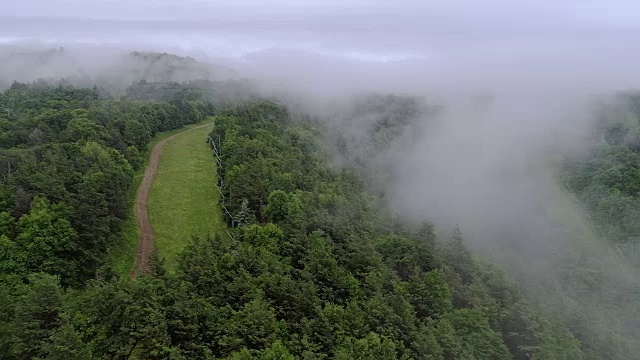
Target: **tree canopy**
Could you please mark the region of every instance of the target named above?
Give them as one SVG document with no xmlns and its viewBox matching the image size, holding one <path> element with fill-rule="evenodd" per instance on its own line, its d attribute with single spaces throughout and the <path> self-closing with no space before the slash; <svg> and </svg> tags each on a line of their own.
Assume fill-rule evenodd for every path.
<svg viewBox="0 0 640 360">
<path fill-rule="evenodd" d="M 0 354 L 7 359 L 500 359 L 622 359 L 626 353 L 610 351 L 615 339 L 592 338 L 563 319 L 553 318 L 519 290 L 499 269 L 476 259 L 465 247 L 464 232 L 457 228 L 448 235 L 437 235 L 432 223 L 409 227 L 390 212 L 384 196 L 372 190 L 359 166 L 334 166 L 332 156 L 342 151 L 348 163 L 361 155 L 330 148 L 325 137 L 333 131 L 281 104 L 265 100 L 242 101 L 217 107 L 210 89 L 185 84 L 134 82 L 123 97 L 115 98 L 98 89 L 16 83 L 0 95 L 0 125 L 0 299 Z M 109 248 L 118 243 L 121 227 L 129 212 L 128 192 L 153 134 L 202 120 L 204 116 L 216 116 L 211 138 L 220 140 L 221 163 L 218 170 L 229 232 L 194 238 L 180 255 L 176 273 L 165 273 L 161 259 L 156 259 L 151 272 L 137 277 L 116 274 L 104 264 Z M 361 103 L 364 114 L 380 112 L 385 116 L 371 120 L 371 132 L 362 142 L 384 147 L 400 134 L 418 107 L 414 98 L 376 96 Z"/>
</svg>

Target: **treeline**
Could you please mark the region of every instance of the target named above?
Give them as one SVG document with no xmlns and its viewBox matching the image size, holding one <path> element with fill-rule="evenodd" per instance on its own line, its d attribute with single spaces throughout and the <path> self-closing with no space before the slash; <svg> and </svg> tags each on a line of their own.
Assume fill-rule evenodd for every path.
<svg viewBox="0 0 640 360">
<path fill-rule="evenodd" d="M 233 215 L 235 228 L 230 228 L 232 238 L 222 233 L 195 240 L 182 254 L 176 274 L 166 274 L 159 259 L 150 274 L 136 278 L 120 277 L 104 269 L 82 290 L 67 288 L 57 269 L 27 268 L 19 279 L 6 274 L 21 274 L 5 266 L 0 291 L 0 300 L 5 310 L 0 315 L 0 351 L 6 359 L 212 359 L 217 358 L 240 359 L 355 359 L 583 359 L 580 343 L 566 330 L 546 318 L 492 267 L 478 262 L 466 251 L 459 230 L 446 238 L 436 238 L 432 225 L 425 223 L 420 229 L 408 229 L 385 212 L 382 199 L 369 195 L 358 175 L 351 170 L 331 168 L 326 152 L 321 150 L 322 130 L 313 121 L 292 115 L 281 105 L 265 101 L 242 104 L 217 116 L 214 138 L 220 135 L 223 165 L 220 169 L 226 205 Z M 71 217 L 74 210 L 65 199 L 50 199 L 38 193 L 27 214 L 18 218 L 19 229 L 45 217 L 56 224 L 49 227 L 69 231 L 49 236 L 54 240 L 80 233 Z M 96 139 L 49 145 L 97 148 L 115 156 L 126 167 L 126 150 L 136 142 L 118 149 Z M 12 244 L 10 248 L 21 249 L 22 243 L 7 235 Z M 45 186 L 52 194 L 67 187 L 58 187 Z M 76 196 L 75 187 L 68 188 L 69 198 Z M 109 161 L 97 160 L 90 166 L 101 166 Z M 36 237 L 23 235 L 26 244 Z M 83 210 L 97 218 L 95 209 Z M 27 145 L 18 151 L 35 151 Z M 70 226 L 57 226 L 66 219 Z M 35 169 L 47 168 L 43 161 Z M 3 264 L 11 263 L 5 255 Z M 73 176 L 82 179 L 83 172 Z"/>
<path fill-rule="evenodd" d="M 284 106 L 270 101 L 252 101 L 233 104 L 228 92 L 224 101 L 212 102 L 220 83 L 183 84 L 138 82 L 117 98 L 99 89 L 81 89 L 43 84 L 16 84 L 0 96 L 0 142 L 0 353 L 2 359 L 444 359 L 624 359 L 625 351 L 614 352 L 616 339 L 593 338 L 582 319 L 551 319 L 524 295 L 496 268 L 476 260 L 465 248 L 462 233 L 456 229 L 448 236 L 436 236 L 431 223 L 412 229 L 389 213 L 383 195 L 373 195 L 361 168 L 334 167 L 336 154 L 350 164 L 399 138 L 421 110 L 417 99 L 377 96 L 362 100 L 354 113 L 369 127 L 361 141 L 368 149 L 354 154 L 347 131 L 333 150 L 325 139 L 340 132 L 292 112 Z M 176 273 L 165 273 L 161 259 L 155 259 L 151 273 L 135 278 L 116 274 L 103 264 L 109 247 L 119 241 L 119 228 L 129 209 L 125 196 L 152 134 L 198 121 L 211 113 L 217 116 L 212 138 L 218 140 L 223 165 L 218 169 L 230 233 L 195 239 L 181 255 Z"/>
<path fill-rule="evenodd" d="M 437 239 L 429 223 L 418 229 L 407 229 L 383 210 L 387 208 L 383 201 L 368 194 L 358 175 L 350 170 L 329 168 L 327 156 L 318 147 L 323 135 L 316 124 L 304 118 L 290 115 L 285 107 L 269 102 L 255 102 L 229 111 L 217 119 L 212 138 L 222 137 L 220 149 L 222 160 L 221 176 L 226 204 L 239 227 L 236 240 L 217 252 L 220 260 L 238 258 L 239 254 L 259 252 L 254 259 L 273 259 L 277 266 L 265 264 L 263 269 L 242 278 L 246 284 L 252 277 L 261 300 L 265 298 L 279 321 L 286 321 L 288 334 L 279 340 L 297 357 L 303 356 L 287 338 L 303 339 L 311 334 L 323 334 L 318 340 L 318 356 L 355 358 L 366 349 L 376 349 L 359 358 L 519 358 L 582 358 L 579 342 L 565 330 L 552 324 L 493 268 L 475 261 L 465 248 L 459 230 L 446 239 Z M 410 113 L 375 119 L 371 134 L 378 139 L 389 139 L 399 135 L 398 129 L 414 114 Z M 272 277 L 275 272 L 292 284 L 286 289 L 274 292 L 274 282 L 260 280 Z M 292 294 L 297 286 L 301 291 L 299 299 L 283 304 L 282 293 Z M 299 319 L 309 319 L 313 330 L 305 330 Z M 336 323 L 328 329 L 314 328 L 316 323 Z M 335 318 L 325 319 L 327 310 L 339 312 Z M 310 297 L 314 301 L 304 310 L 300 309 L 303 299 L 308 302 Z M 227 298 L 228 303 L 238 304 L 238 298 Z M 380 341 L 378 349 L 368 341 Z M 383 351 L 385 340 L 389 351 Z"/>
<path fill-rule="evenodd" d="M 211 110 L 198 100 L 198 95 L 189 89 L 176 84 L 171 85 L 171 95 L 156 102 L 150 97 L 144 101 L 134 101 L 130 95 L 116 99 L 98 88 L 80 89 L 62 85 L 54 86 L 41 81 L 33 84 L 15 83 L 0 95 L 0 237 L 2 248 L 0 259 L 1 276 L 23 279 L 31 273 L 45 273 L 60 276 L 63 285 L 81 286 L 88 279 L 94 276 L 110 247 L 119 241 L 120 226 L 129 212 L 126 195 L 132 183 L 133 171 L 141 166 L 148 142 L 155 133 L 200 121 Z M 139 88 L 141 84 L 133 84 L 132 89 Z"/>
</svg>

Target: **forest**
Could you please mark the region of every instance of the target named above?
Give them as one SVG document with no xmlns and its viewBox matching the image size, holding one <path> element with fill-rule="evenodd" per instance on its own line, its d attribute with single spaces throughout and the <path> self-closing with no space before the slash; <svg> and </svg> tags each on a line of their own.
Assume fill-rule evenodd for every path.
<svg viewBox="0 0 640 360">
<path fill-rule="evenodd" d="M 229 83 L 229 92 L 220 83 L 135 82 L 120 96 L 98 87 L 84 88 L 41 81 L 27 84 L 15 83 L 0 94 L 0 305 L 0 354 L 2 359 L 510 359 L 630 359 L 638 341 L 609 329 L 600 333 L 587 331 L 592 319 L 557 316 L 549 311 L 495 265 L 479 260 L 466 248 L 464 228 L 441 235 L 429 221 L 417 226 L 402 222 L 389 208 L 386 198 L 358 164 L 373 153 L 372 146 L 389 146 L 419 110 L 416 98 L 372 95 L 360 104 L 360 112 L 378 113 L 360 147 L 347 137 L 334 138 L 341 131 L 316 118 L 296 111 L 273 99 L 234 98 L 238 83 Z M 109 265 L 110 250 L 122 240 L 121 231 L 131 206 L 128 196 L 135 172 L 143 166 L 148 143 L 154 134 L 202 121 L 212 115 L 216 123 L 211 135 L 221 161 L 217 170 L 228 231 L 193 238 L 179 255 L 176 271 L 167 272 L 162 258 L 155 256 L 151 272 L 137 276 L 115 272 Z M 602 129 L 607 148 L 569 169 L 569 183 L 581 199 L 593 199 L 589 193 L 608 185 L 610 207 L 587 202 L 601 218 L 629 238 L 634 230 L 604 219 L 611 211 L 628 212 L 612 199 L 632 201 L 636 150 L 631 139 L 635 127 L 616 125 Z M 346 160 L 343 167 L 335 164 L 338 156 Z M 611 176 L 592 176 L 595 170 Z M 588 181 L 599 181 L 600 187 L 589 185 Z"/>
<path fill-rule="evenodd" d="M 601 236 L 614 243 L 625 258 L 640 265 L 640 207 L 638 203 L 640 195 L 640 94 L 636 91 L 618 92 L 610 102 L 603 102 L 599 107 L 599 118 L 596 130 L 590 140 L 590 148 L 586 155 L 569 159 L 564 163 L 563 175 L 567 188 L 576 195 L 579 201 L 585 208 L 589 217 L 595 224 Z"/>
</svg>

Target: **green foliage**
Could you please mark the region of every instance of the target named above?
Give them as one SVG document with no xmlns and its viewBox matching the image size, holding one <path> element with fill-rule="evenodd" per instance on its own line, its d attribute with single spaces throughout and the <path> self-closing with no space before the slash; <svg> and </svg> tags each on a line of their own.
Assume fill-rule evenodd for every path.
<svg viewBox="0 0 640 360">
<path fill-rule="evenodd" d="M 114 101 L 101 89 L 79 89 L 64 85 L 54 86 L 41 81 L 33 84 L 16 84 L 0 94 L 0 102 L 9 109 L 10 121 L 0 121 L 0 171 L 3 181 L 0 191 L 0 227 L 7 250 L 2 255 L 2 274 L 20 274 L 25 277 L 29 272 L 45 272 L 61 276 L 63 285 L 80 286 L 96 273 L 109 249 L 118 243 L 121 225 L 129 214 L 128 192 L 133 180 L 133 169 L 142 166 L 141 154 L 153 134 L 197 121 L 209 108 L 198 102 L 202 93 L 178 84 L 172 85 L 172 96 L 163 102 L 149 101 L 130 101 L 127 97 Z M 180 107 L 191 108 L 198 112 L 197 119 L 177 112 Z"/>
<path fill-rule="evenodd" d="M 63 210 L 59 207 L 53 206 L 44 198 L 36 197 L 33 201 L 29 214 L 23 215 L 18 222 L 17 227 L 16 245 L 19 247 L 18 260 L 28 272 L 43 272 L 51 274 L 58 274 L 71 279 L 77 270 L 73 259 L 76 243 L 77 233 L 72 227 L 69 221 L 64 218 Z"/>
<path fill-rule="evenodd" d="M 596 128 L 590 139 L 590 149 L 580 156 L 575 156 L 565 159 L 561 173 L 566 189 L 570 191 L 576 206 L 584 210 L 582 216 L 586 234 L 577 253 L 569 260 L 562 260 L 563 272 L 559 275 L 563 293 L 572 293 L 575 303 L 562 299 L 562 305 L 558 311 L 564 313 L 565 320 L 572 331 L 582 343 L 583 354 L 587 358 L 597 358 L 603 354 L 612 359 L 627 359 L 639 352 L 637 319 L 640 312 L 640 304 L 637 300 L 638 285 L 635 274 L 640 263 L 640 202 L 640 119 L 639 94 L 636 90 L 619 93 L 608 103 L 601 104 Z M 598 244 L 598 248 L 586 250 L 594 244 Z M 610 246 L 599 242 L 611 242 Z"/>
<path fill-rule="evenodd" d="M 108 139 L 108 135 L 106 129 L 101 125 L 90 120 L 88 111 L 84 109 L 77 109 L 71 112 L 72 119 L 67 124 L 62 136 L 63 139 L 69 142 L 83 141 L 91 141 L 106 142 Z"/>
<path fill-rule="evenodd" d="M 334 303 L 346 303 L 348 299 L 355 295 L 358 290 L 357 280 L 352 277 L 346 270 L 339 265 L 333 250 L 333 243 L 321 232 L 314 232 L 308 238 L 307 255 L 304 268 L 304 272 L 308 274 L 312 280 L 316 285 L 319 298 L 323 301 Z"/>
<path fill-rule="evenodd" d="M 166 271 L 157 258 L 151 273 L 135 278 L 120 278 L 107 268 L 99 268 L 129 212 L 127 194 L 144 148 L 155 133 L 195 122 L 213 110 L 196 86 L 142 82 L 131 85 L 121 102 L 100 98 L 98 90 L 16 84 L 0 97 L 13 110 L 10 120 L 0 119 L 0 147 L 8 150 L 0 152 L 0 172 L 7 180 L 0 185 L 0 304 L 9 306 L 0 315 L 0 351 L 10 359 L 36 358 L 69 359 L 295 359 L 577 359 L 606 354 L 608 342 L 596 337 L 588 355 L 572 334 L 529 302 L 499 272 L 473 259 L 458 229 L 448 238 L 436 237 L 432 224 L 411 228 L 388 213 L 385 198 L 368 192 L 372 184 L 351 168 L 334 168 L 321 144 L 326 131 L 306 117 L 290 113 L 286 107 L 266 100 L 229 105 L 216 116 L 212 138 L 221 139 L 221 166 L 205 147 L 206 159 L 190 154 L 187 146 L 171 161 L 192 166 L 203 159 L 218 167 L 219 180 L 208 171 L 198 175 L 220 183 L 229 215 L 231 237 L 213 231 L 173 234 L 158 242 L 160 253 L 171 246 L 183 251 L 171 261 L 176 271 Z M 347 164 L 398 137 L 417 113 L 418 100 L 399 97 L 374 96 L 361 101 L 355 115 L 363 121 L 375 114 L 362 141 L 369 149 L 360 155 L 349 151 L 349 142 L 339 149 Z M 191 186 L 203 177 L 186 178 L 186 172 L 158 179 L 165 201 L 150 205 L 160 234 L 171 213 L 181 225 L 195 230 L 197 223 L 214 219 L 194 204 L 217 201 L 209 192 L 201 196 Z M 167 200 L 188 190 L 192 200 L 185 202 Z M 205 145 L 203 132 L 192 131 L 190 140 Z M 571 331 L 587 333 L 576 325 Z"/>
<path fill-rule="evenodd" d="M 127 119 L 124 123 L 124 129 L 123 136 L 127 139 L 127 146 L 134 146 L 139 149 L 144 149 L 151 135 L 146 127 L 138 121 L 131 119 Z"/>
<path fill-rule="evenodd" d="M 249 208 L 249 203 L 247 199 L 243 199 L 239 210 L 235 217 L 238 227 L 244 227 L 256 223 L 257 219 L 253 213 Z"/>
<path fill-rule="evenodd" d="M 280 341 L 275 341 L 271 347 L 262 351 L 260 358 L 262 360 L 292 360 L 296 359 L 282 344 Z"/>
<path fill-rule="evenodd" d="M 15 243 L 4 234 L 0 236 L 0 273 L 7 277 L 10 274 L 19 274 L 26 270 L 24 268 L 20 260 L 20 255 L 19 250 Z"/>
<path fill-rule="evenodd" d="M 276 340 L 278 335 L 278 324 L 273 309 L 259 296 L 247 303 L 241 310 L 234 313 L 225 325 L 224 335 L 220 342 L 225 349 L 236 350 L 243 347 L 249 349 L 253 349 L 258 350 L 263 349 Z"/>
<path fill-rule="evenodd" d="M 579 159 L 571 159 L 565 163 L 564 179 L 569 189 L 575 193 L 581 202 L 592 215 L 593 220 L 603 236 L 617 242 L 636 242 L 640 237 L 640 228 L 637 224 L 640 217 L 640 209 L 636 204 L 640 196 L 640 135 L 640 110 L 637 106 L 638 93 L 627 92 L 619 95 L 617 101 L 621 105 L 603 108 L 598 127 L 594 137 L 591 151 L 586 157 Z"/>
<path fill-rule="evenodd" d="M 395 351 L 395 346 L 393 342 L 388 339 L 382 338 L 378 335 L 374 333 L 371 333 L 364 338 L 360 339 L 356 339 L 349 337 L 345 338 L 342 343 L 337 349 L 335 359 L 345 360 L 349 359 L 366 360 L 392 360 L 397 359 Z"/>
<path fill-rule="evenodd" d="M 445 275 L 441 269 L 437 269 L 432 271 L 418 275 L 416 279 L 412 279 L 411 284 L 408 288 L 411 303 L 415 309 L 417 316 L 424 318 L 431 317 L 429 318 L 436 319 L 452 310 L 452 296 L 451 291 L 445 281 Z"/>
<path fill-rule="evenodd" d="M 268 204 L 265 209 L 265 213 L 269 221 L 276 222 L 280 222 L 286 220 L 288 216 L 289 211 L 288 210 L 289 197 L 285 191 L 279 190 L 275 190 L 270 193 L 268 199 Z"/>
<path fill-rule="evenodd" d="M 459 357 L 465 359 L 509 359 L 510 356 L 499 334 L 495 333 L 489 326 L 487 319 L 479 312 L 474 310 L 462 309 L 445 315 L 442 321 L 450 323 L 453 328 L 453 331 L 460 344 L 460 350 Z"/>
<path fill-rule="evenodd" d="M 49 338 L 55 335 L 61 324 L 60 314 L 62 309 L 61 289 L 57 278 L 49 275 L 41 274 L 31 274 L 28 279 L 28 284 L 20 285 L 16 291 L 12 310 L 11 333 L 9 334 L 12 351 L 6 354 L 9 358 L 24 359 L 34 358 L 42 356 L 49 352 Z"/>
<path fill-rule="evenodd" d="M 161 281 L 143 277 L 138 279 L 115 281 L 107 283 L 98 283 L 91 287 L 85 295 L 85 301 L 90 302 L 90 307 L 81 310 L 90 325 L 87 335 L 91 340 L 94 353 L 99 357 L 116 358 L 128 358 L 135 350 L 142 358 L 161 358 L 169 342 L 164 308 L 161 303 L 162 297 L 165 290 Z"/>
<path fill-rule="evenodd" d="M 220 244 L 199 240 L 194 248 L 186 253 L 180 266 L 185 278 L 198 292 L 220 306 L 232 307 L 235 314 L 223 322 L 226 335 L 218 351 L 226 355 L 224 348 L 232 347 L 231 357 L 244 358 L 255 356 L 272 342 L 280 339 L 293 356 L 305 358 L 414 358 L 427 359 L 488 358 L 505 359 L 517 354 L 530 358 L 545 353 L 562 354 L 566 349 L 555 348 L 544 340 L 563 333 L 546 324 L 544 316 L 529 307 L 533 318 L 514 316 L 522 299 L 499 274 L 483 269 L 470 254 L 458 229 L 445 241 L 437 241 L 432 225 L 427 223 L 414 232 L 404 228 L 382 210 L 387 206 L 381 199 L 370 198 L 354 173 L 330 168 L 323 157 L 313 150 L 314 125 L 302 119 L 293 119 L 277 106 L 259 102 L 237 107 L 217 118 L 212 138 L 221 138 L 222 165 L 219 169 L 227 205 L 239 220 L 238 242 Z M 262 335 L 262 343 L 251 338 L 243 320 L 249 304 L 253 312 L 262 314 L 262 322 L 256 319 L 252 329 Z M 525 340 L 534 326 L 539 329 L 531 341 Z M 313 140 L 301 144 L 302 135 Z M 567 340 L 573 350 L 577 343 Z"/>
<path fill-rule="evenodd" d="M 43 358 L 53 360 L 89 360 L 94 358 L 89 344 L 84 343 L 80 332 L 75 329 L 68 316 L 61 316 L 61 325 L 56 329 L 43 346 L 42 352 L 45 354 Z"/>
<path fill-rule="evenodd" d="M 244 228 L 242 232 L 242 238 L 244 242 L 258 248 L 262 248 L 275 253 L 281 245 L 284 235 L 281 229 L 273 224 L 260 225 L 254 224 Z"/>
<path fill-rule="evenodd" d="M 134 146 L 128 146 L 124 152 L 124 155 L 126 159 L 134 170 L 139 168 L 144 164 L 143 159 L 141 154 L 139 150 Z"/>
</svg>

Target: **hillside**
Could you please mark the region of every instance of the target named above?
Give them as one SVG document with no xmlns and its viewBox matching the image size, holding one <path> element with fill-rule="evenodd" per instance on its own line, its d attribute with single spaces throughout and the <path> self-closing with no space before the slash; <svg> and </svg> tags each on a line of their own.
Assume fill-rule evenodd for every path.
<svg viewBox="0 0 640 360">
<path fill-rule="evenodd" d="M 243 102 L 225 110 L 206 105 L 198 91 L 175 87 L 171 102 L 141 100 L 112 101 L 91 90 L 36 85 L 13 85 L 0 99 L 10 117 L 4 118 L 3 223 L 0 300 L 7 310 L 0 320 L 0 345 L 9 358 L 254 358 L 349 358 L 380 359 L 413 358 L 436 359 L 583 358 L 582 344 L 562 323 L 547 317 L 495 268 L 477 261 L 465 248 L 460 230 L 448 236 L 438 238 L 429 222 L 418 229 L 407 228 L 387 212 L 384 198 L 370 194 L 357 171 L 330 166 L 332 154 L 325 151 L 323 127 L 304 116 L 292 115 L 284 105 L 266 101 Z M 219 137 L 222 167 L 218 169 L 222 181 L 223 201 L 234 218 L 226 217 L 233 238 L 212 234 L 195 236 L 178 258 L 174 273 L 165 272 L 162 258 L 155 261 L 149 274 L 135 278 L 115 274 L 106 264 L 105 254 L 120 241 L 115 235 L 128 214 L 126 194 L 132 184 L 132 170 L 141 167 L 140 155 L 155 132 L 199 121 L 206 115 L 215 115 L 214 139 Z M 376 132 L 380 135 L 396 126 L 390 117 Z M 175 111 L 180 108 L 190 109 L 186 114 Z"/>
<path fill-rule="evenodd" d="M 566 194 L 557 187 L 552 199 L 540 199 L 539 212 L 558 226 L 520 234 L 523 239 L 543 234 L 567 238 L 546 261 L 545 278 L 520 272 L 536 264 L 513 250 L 516 241 L 503 240 L 504 269 L 480 260 L 466 247 L 466 240 L 480 236 L 458 228 L 447 232 L 426 221 L 416 226 L 391 211 L 383 184 L 391 178 L 388 153 L 419 135 L 417 121 L 432 119 L 439 110 L 418 98 L 370 93 L 357 99 L 353 108 L 332 119 L 312 117 L 277 102 L 243 92 L 237 81 L 188 83 L 135 82 L 117 99 L 102 89 L 19 82 L 0 94 L 0 204 L 0 305 L 0 353 L 7 359 L 43 358 L 88 359 L 294 359 L 630 359 L 637 350 L 637 284 L 624 265 L 613 259 Z M 131 209 L 151 142 L 166 139 L 149 197 L 150 221 L 158 241 L 147 272 L 129 277 L 137 233 Z M 207 148 L 208 136 L 216 140 L 216 150 Z M 206 120 L 213 128 L 194 125 Z"/>
<path fill-rule="evenodd" d="M 44 50 L 36 47 L 13 47 L 9 45 L 0 45 L 0 62 L 4 63 L 0 71 L 0 89 L 8 88 L 12 81 L 25 82 L 40 80 L 56 83 L 62 78 L 71 85 L 91 87 L 97 83 L 107 90 L 120 93 L 133 82 L 143 81 L 152 83 L 157 82 L 166 83 L 170 82 L 209 81 L 219 81 L 239 77 L 235 71 L 224 66 L 200 61 L 190 57 L 149 51 L 145 52 L 135 51 L 126 53 L 121 50 L 116 52 L 100 48 L 78 49 L 53 48 Z"/>
<path fill-rule="evenodd" d="M 632 262 L 640 265 L 640 226 L 640 209 L 638 202 L 640 195 L 640 111 L 639 104 L 640 96 L 636 90 L 618 93 L 613 99 L 599 106 L 600 118 L 598 126 L 591 139 L 589 151 L 584 154 L 566 160 L 563 174 L 566 187 L 575 194 L 596 226 L 599 235 L 612 242 L 623 257 Z"/>
</svg>

